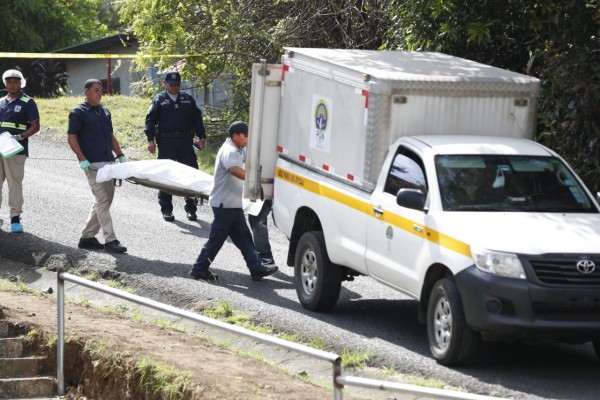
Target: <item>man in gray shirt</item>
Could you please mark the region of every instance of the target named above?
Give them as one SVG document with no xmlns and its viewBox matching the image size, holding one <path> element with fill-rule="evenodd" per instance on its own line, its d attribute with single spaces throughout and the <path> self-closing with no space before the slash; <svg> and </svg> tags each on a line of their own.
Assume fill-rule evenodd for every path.
<svg viewBox="0 0 600 400">
<path fill-rule="evenodd" d="M 209 268 L 228 236 L 242 253 L 253 280 L 257 281 L 276 272 L 279 267 L 263 265 L 252 239 L 250 231 L 246 223 L 242 206 L 243 182 L 245 178 L 245 171 L 243 167 L 242 149 L 247 145 L 248 125 L 241 121 L 235 121 L 228 129 L 229 137 L 218 151 L 215 162 L 214 187 L 210 195 L 209 203 L 213 210 L 214 218 L 208 240 L 203 247 L 189 274 L 193 279 L 212 280 L 217 280 L 218 276 L 212 273 Z"/>
</svg>

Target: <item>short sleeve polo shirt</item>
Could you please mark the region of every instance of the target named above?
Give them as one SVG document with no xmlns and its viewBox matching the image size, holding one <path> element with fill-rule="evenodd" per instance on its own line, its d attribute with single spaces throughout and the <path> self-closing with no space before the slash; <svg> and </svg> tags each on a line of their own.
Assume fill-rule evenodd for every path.
<svg viewBox="0 0 600 400">
<path fill-rule="evenodd" d="M 0 133 L 7 131 L 14 135 L 21 134 L 30 127 L 30 123 L 40 119 L 39 112 L 35 101 L 23 92 L 21 92 L 14 101 L 9 102 L 6 96 L 0 99 Z M 24 155 L 28 155 L 28 139 L 24 139 L 20 143 L 25 149 L 19 154 Z"/>
<path fill-rule="evenodd" d="M 82 152 L 88 161 L 92 163 L 97 162 L 109 162 L 114 161 L 112 150 L 112 135 L 113 131 L 111 115 L 109 111 L 101 105 L 97 106 L 92 106 L 87 101 L 80 104 L 69 113 L 68 133 L 77 135 L 78 142 Z"/>
<path fill-rule="evenodd" d="M 218 152 L 215 162 L 214 186 L 209 199 L 209 203 L 211 207 L 215 207 L 232 208 L 242 208 L 243 181 L 229 173 L 229 169 L 233 167 L 238 167 L 243 168 L 242 151 L 228 138 L 221 147 Z"/>
</svg>

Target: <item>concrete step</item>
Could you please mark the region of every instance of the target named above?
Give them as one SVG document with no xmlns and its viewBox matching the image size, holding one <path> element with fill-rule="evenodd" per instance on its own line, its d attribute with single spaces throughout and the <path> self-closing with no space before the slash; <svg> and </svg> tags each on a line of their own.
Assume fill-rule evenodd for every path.
<svg viewBox="0 0 600 400">
<path fill-rule="evenodd" d="M 54 379 L 50 377 L 32 377 L 30 378 L 4 378 L 0 379 L 0 398 L 7 399 L 16 399 L 31 398 L 37 396 L 52 396 L 55 392 L 54 383 Z"/>
<path fill-rule="evenodd" d="M 10 329 L 9 331 L 9 329 L 11 326 L 9 322 L 9 321 L 3 319 L 1 320 L 0 321 L 0 338 L 4 338 L 9 336 Z"/>
<path fill-rule="evenodd" d="M 0 338 L 0 358 L 12 358 L 21 357 L 23 354 L 23 337 L 18 337 L 16 338 Z"/>
<path fill-rule="evenodd" d="M 30 356 L 32 357 L 12 358 L 0 358 L 0 378 L 33 377 L 39 375 L 40 369 L 45 358 L 40 356 Z"/>
</svg>

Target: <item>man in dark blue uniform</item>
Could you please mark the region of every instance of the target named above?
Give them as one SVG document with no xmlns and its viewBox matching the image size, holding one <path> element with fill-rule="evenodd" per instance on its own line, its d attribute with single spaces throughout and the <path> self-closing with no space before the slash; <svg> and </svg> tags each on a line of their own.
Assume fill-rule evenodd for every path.
<svg viewBox="0 0 600 400">
<path fill-rule="evenodd" d="M 170 159 L 197 169 L 198 165 L 193 144 L 202 150 L 205 145 L 206 135 L 201 112 L 192 96 L 180 91 L 181 85 L 181 77 L 179 72 L 168 72 L 163 82 L 165 91 L 156 95 L 146 115 L 145 128 L 145 133 L 148 139 L 148 149 L 150 153 L 154 154 L 158 145 L 158 159 Z M 172 195 L 159 190 L 158 198 L 162 214 L 165 221 L 174 221 Z M 185 197 L 185 210 L 189 221 L 196 221 L 197 199 Z"/>
<path fill-rule="evenodd" d="M 8 202 L 11 218 L 9 231 L 15 233 L 23 232 L 20 218 L 24 201 L 22 183 L 24 176 L 25 161 L 28 156 L 28 138 L 38 132 L 40 127 L 39 114 L 36 102 L 21 90 L 26 86 L 26 81 L 21 72 L 13 69 L 4 72 L 2 77 L 8 94 L 0 100 L 0 133 L 9 132 L 23 147 L 22 151 L 8 158 L 0 157 L 0 203 L 2 199 L 2 185 L 6 179 L 8 186 Z"/>
<path fill-rule="evenodd" d="M 87 218 L 86 225 L 82 232 L 78 247 L 82 249 L 105 249 L 110 252 L 117 253 L 124 253 L 128 250 L 118 241 L 114 231 L 110 209 L 114 197 L 115 187 L 113 181 L 101 182 L 96 181 L 97 173 L 99 169 L 106 165 L 113 164 L 117 159 L 120 163 L 127 162 L 119 143 L 113 131 L 111 112 L 100 103 L 103 91 L 102 84 L 98 79 L 88 79 L 84 85 L 85 101 L 77 106 L 69 113 L 68 130 L 68 144 L 78 159 L 80 168 L 84 171 L 95 200 Z M 106 243 L 102 244 L 95 237 L 101 229 Z"/>
</svg>

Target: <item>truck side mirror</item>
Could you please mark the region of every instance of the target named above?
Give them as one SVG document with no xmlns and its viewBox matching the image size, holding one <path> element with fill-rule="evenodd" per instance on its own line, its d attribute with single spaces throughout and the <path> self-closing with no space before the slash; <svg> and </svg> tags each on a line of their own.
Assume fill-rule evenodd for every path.
<svg viewBox="0 0 600 400">
<path fill-rule="evenodd" d="M 404 188 L 399 190 L 396 201 L 399 206 L 412 209 L 419 210 L 423 210 L 425 203 L 425 196 L 421 190 L 415 189 L 408 189 Z"/>
</svg>

